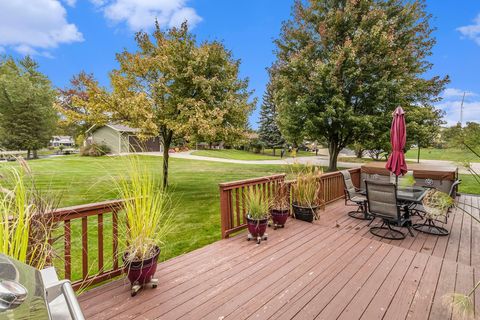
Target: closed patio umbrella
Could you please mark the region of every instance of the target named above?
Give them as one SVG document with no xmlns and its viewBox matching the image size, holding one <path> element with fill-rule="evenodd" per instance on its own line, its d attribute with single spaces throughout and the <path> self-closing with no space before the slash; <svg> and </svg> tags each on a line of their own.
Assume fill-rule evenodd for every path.
<svg viewBox="0 0 480 320">
<path fill-rule="evenodd" d="M 391 128 L 391 133 L 390 137 L 392 149 L 392 153 L 390 155 L 386 165 L 386 169 L 398 176 L 407 173 L 407 167 L 405 159 L 404 150 L 406 142 L 406 127 L 405 120 L 404 111 L 401 107 L 397 107 L 393 114 L 393 118 Z"/>
</svg>

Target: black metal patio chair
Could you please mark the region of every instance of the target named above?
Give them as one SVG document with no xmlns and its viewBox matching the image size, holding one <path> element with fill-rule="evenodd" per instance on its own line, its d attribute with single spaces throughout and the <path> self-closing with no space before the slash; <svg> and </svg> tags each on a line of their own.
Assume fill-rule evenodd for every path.
<svg viewBox="0 0 480 320">
<path fill-rule="evenodd" d="M 379 226 L 374 226 L 370 228 L 370 232 L 374 235 L 383 238 L 393 240 L 400 240 L 405 238 L 405 234 L 396 228 L 401 227 L 406 227 L 409 233 L 412 237 L 414 236 L 410 226 L 411 225 L 411 221 L 407 213 L 398 202 L 397 197 L 397 189 L 396 185 L 391 183 L 365 180 L 367 196 L 367 203 L 368 213 L 375 218 L 381 218 L 383 223 Z"/>
<path fill-rule="evenodd" d="M 359 189 L 355 187 L 352 181 L 350 172 L 348 170 L 344 170 L 340 172 L 342 173 L 344 183 L 345 203 L 346 206 L 356 206 L 357 210 L 350 211 L 347 213 L 350 217 L 363 220 L 369 220 L 373 218 L 367 213 L 366 204 L 366 200 L 367 200 L 365 196 L 359 193 Z"/>
<path fill-rule="evenodd" d="M 423 223 L 416 223 L 411 226 L 416 230 L 425 233 L 440 236 L 445 236 L 449 234 L 448 230 L 442 226 L 441 226 L 436 223 L 447 224 L 449 215 L 452 207 L 446 209 L 446 212 L 442 213 L 434 213 L 431 211 L 436 211 L 435 208 L 426 208 L 423 204 L 419 204 L 414 208 L 424 220 Z M 449 195 L 452 199 L 456 199 L 458 186 L 462 180 L 456 180 L 450 187 Z M 439 220 L 440 217 L 443 220 Z"/>
</svg>

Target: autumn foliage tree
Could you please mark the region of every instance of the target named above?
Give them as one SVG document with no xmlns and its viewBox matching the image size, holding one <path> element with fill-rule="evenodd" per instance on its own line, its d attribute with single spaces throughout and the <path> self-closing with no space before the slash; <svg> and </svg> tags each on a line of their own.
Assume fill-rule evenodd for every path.
<svg viewBox="0 0 480 320">
<path fill-rule="evenodd" d="M 157 23 L 151 36 L 143 31 L 136 34 L 137 51 L 133 52 L 125 51 L 116 55 L 120 67 L 110 73 L 111 90 L 101 87 L 93 79 L 84 79 L 86 84 L 87 99 L 75 98 L 74 103 L 87 110 L 90 116 L 95 115 L 102 119 L 106 115 L 110 121 L 120 121 L 141 129 L 141 134 L 145 137 L 160 135 L 163 145 L 163 183 L 165 187 L 168 181 L 169 149 L 174 138 L 198 139 L 232 141 L 243 137 L 247 125 L 248 117 L 256 101 L 249 101 L 251 93 L 248 89 L 248 80 L 239 78 L 239 69 L 240 61 L 233 59 L 232 54 L 220 42 L 205 42 L 198 44 L 195 38 L 189 31 L 186 21 L 178 28 L 173 28 L 166 31 L 161 30 Z"/>
<path fill-rule="evenodd" d="M 358 139 L 365 131 L 370 129 L 377 116 L 390 118 L 395 106 L 428 106 L 436 102 L 448 79 L 436 76 L 429 78 L 424 74 L 433 67 L 428 58 L 435 43 L 429 23 L 430 16 L 426 13 L 424 0 L 405 1 L 401 0 L 296 0 L 292 19 L 283 24 L 280 38 L 276 41 L 277 59 L 270 71 L 279 113 L 279 124 L 285 136 L 308 136 L 313 139 L 327 141 L 330 155 L 329 170 L 336 170 L 337 157 L 340 150 Z"/>
</svg>

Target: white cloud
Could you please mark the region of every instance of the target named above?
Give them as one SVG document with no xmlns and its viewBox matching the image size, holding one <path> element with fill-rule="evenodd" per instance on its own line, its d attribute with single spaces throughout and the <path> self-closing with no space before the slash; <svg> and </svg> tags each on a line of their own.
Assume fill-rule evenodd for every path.
<svg viewBox="0 0 480 320">
<path fill-rule="evenodd" d="M 114 23 L 126 23 L 129 28 L 134 31 L 145 30 L 151 28 L 154 24 L 156 18 L 161 27 L 167 27 L 179 26 L 183 21 L 187 20 L 190 27 L 192 28 L 202 20 L 193 8 L 186 6 L 186 0 L 89 0 L 94 4 L 101 9 L 108 20 Z"/>
<path fill-rule="evenodd" d="M 25 0 L 17 0 L 15 1 L 0 1 L 0 45 L 7 49 L 10 48 L 22 54 L 40 54 L 48 56 L 50 50 L 57 47 L 61 44 L 83 41 L 83 37 L 75 25 L 67 22 L 66 15 L 66 10 L 58 0 L 37 0 L 33 1 Z"/>
<path fill-rule="evenodd" d="M 64 1 L 68 6 L 73 7 L 75 6 L 76 2 L 76 0 L 64 0 Z"/>
<path fill-rule="evenodd" d="M 445 120 L 447 123 L 447 125 L 454 125 L 460 121 L 460 117 L 463 93 L 466 92 L 465 96 L 465 100 L 463 104 L 463 123 L 470 122 L 480 122 L 480 97 L 477 93 L 453 88 L 448 88 L 444 91 L 443 96 L 444 100 L 435 106 L 445 111 Z"/>
<path fill-rule="evenodd" d="M 480 45 L 480 14 L 474 19 L 474 23 L 470 25 L 464 26 L 457 28 L 457 32 L 458 31 L 465 37 L 474 41 L 479 45 Z"/>
<path fill-rule="evenodd" d="M 445 98 L 464 97 L 463 96 L 465 93 L 465 97 L 476 96 L 476 94 L 470 91 L 465 91 L 460 89 L 452 88 L 449 88 L 445 89 L 442 95 Z"/>
</svg>

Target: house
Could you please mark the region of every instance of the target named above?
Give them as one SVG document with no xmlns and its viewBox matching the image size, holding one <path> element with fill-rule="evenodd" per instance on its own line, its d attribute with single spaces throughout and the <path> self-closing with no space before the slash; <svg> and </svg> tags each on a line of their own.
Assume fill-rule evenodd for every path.
<svg viewBox="0 0 480 320">
<path fill-rule="evenodd" d="M 110 148 L 110 152 L 116 154 L 134 152 L 162 152 L 163 150 L 159 137 L 156 137 L 145 140 L 141 140 L 137 135 L 140 130 L 136 128 L 132 128 L 121 124 L 108 124 L 104 125 L 94 125 L 86 131 L 86 144 L 96 143 L 97 144 L 103 144 Z"/>
<path fill-rule="evenodd" d="M 75 145 L 74 140 L 72 136 L 53 136 L 49 143 L 50 146 L 54 147 L 58 147 L 62 146 L 67 147 L 71 147 Z"/>
</svg>

